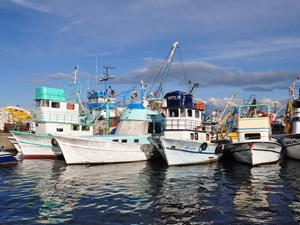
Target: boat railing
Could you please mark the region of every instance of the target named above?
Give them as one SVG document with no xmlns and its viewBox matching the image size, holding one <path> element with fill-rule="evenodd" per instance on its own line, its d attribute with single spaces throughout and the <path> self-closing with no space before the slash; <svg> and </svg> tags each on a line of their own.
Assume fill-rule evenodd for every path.
<svg viewBox="0 0 300 225">
<path fill-rule="evenodd" d="M 72 123 L 81 123 L 81 120 L 85 117 L 81 117 L 77 112 L 76 114 L 70 113 L 59 112 L 49 111 L 45 111 L 41 112 L 34 112 L 33 117 L 33 121 L 40 122 L 49 122 Z"/>
<path fill-rule="evenodd" d="M 174 119 L 170 120 L 166 120 L 165 123 L 165 130 L 185 130 L 198 131 L 202 131 L 202 122 L 193 120 L 181 119 Z"/>
</svg>

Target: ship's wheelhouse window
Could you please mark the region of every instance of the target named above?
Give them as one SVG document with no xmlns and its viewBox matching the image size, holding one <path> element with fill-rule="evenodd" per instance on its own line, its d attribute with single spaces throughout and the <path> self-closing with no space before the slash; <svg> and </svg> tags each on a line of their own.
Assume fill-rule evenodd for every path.
<svg viewBox="0 0 300 225">
<path fill-rule="evenodd" d="M 180 116 L 182 117 L 186 117 L 186 110 L 183 108 L 181 108 L 180 111 Z"/>
<path fill-rule="evenodd" d="M 42 100 L 42 105 L 40 106 L 45 107 L 49 107 L 49 100 Z"/>
<path fill-rule="evenodd" d="M 90 126 L 82 126 L 82 131 L 89 131 L 90 130 Z"/>
<path fill-rule="evenodd" d="M 148 133 L 153 133 L 153 122 L 149 122 L 148 127 Z"/>
<path fill-rule="evenodd" d="M 200 116 L 200 114 L 198 110 L 195 110 L 195 118 L 199 118 Z"/>
<path fill-rule="evenodd" d="M 169 109 L 169 115 L 167 116 L 172 117 L 178 117 L 179 116 L 178 109 Z"/>
<path fill-rule="evenodd" d="M 261 139 L 261 137 L 260 133 L 246 133 L 245 135 L 245 139 L 248 140 L 257 139 Z"/>
<path fill-rule="evenodd" d="M 77 125 L 72 125 L 72 130 L 77 131 L 79 131 L 79 126 Z"/>
<path fill-rule="evenodd" d="M 188 117 L 192 117 L 192 111 L 193 110 L 189 109 L 187 110 L 188 116 Z"/>
<path fill-rule="evenodd" d="M 41 105 L 41 100 L 36 100 L 36 107 L 40 107 Z"/>
<path fill-rule="evenodd" d="M 51 102 L 51 107 L 54 108 L 60 108 L 60 103 L 58 102 Z"/>
<path fill-rule="evenodd" d="M 190 139 L 193 140 L 194 140 L 194 133 L 190 133 Z"/>
<path fill-rule="evenodd" d="M 155 133 L 161 133 L 161 123 L 159 122 L 155 122 Z"/>
<path fill-rule="evenodd" d="M 198 140 L 198 133 L 195 133 L 195 140 Z"/>
<path fill-rule="evenodd" d="M 70 110 L 74 110 L 75 109 L 75 105 L 70 103 L 67 103 L 67 109 Z"/>
</svg>

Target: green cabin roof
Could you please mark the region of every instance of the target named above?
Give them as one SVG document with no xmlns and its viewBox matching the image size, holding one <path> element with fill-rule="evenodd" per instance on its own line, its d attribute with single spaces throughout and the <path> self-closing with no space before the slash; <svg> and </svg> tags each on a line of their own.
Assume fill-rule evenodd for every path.
<svg viewBox="0 0 300 225">
<path fill-rule="evenodd" d="M 65 92 L 63 89 L 52 88 L 48 87 L 37 87 L 35 93 L 36 93 L 35 98 L 34 100 L 43 99 L 51 100 L 56 101 L 66 101 L 66 97 Z"/>
</svg>

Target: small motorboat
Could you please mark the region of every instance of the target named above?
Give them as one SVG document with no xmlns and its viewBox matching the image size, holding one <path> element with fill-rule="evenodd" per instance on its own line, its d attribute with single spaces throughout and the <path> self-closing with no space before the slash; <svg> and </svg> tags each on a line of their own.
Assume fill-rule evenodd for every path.
<svg viewBox="0 0 300 225">
<path fill-rule="evenodd" d="M 18 160 L 14 157 L 8 152 L 0 152 L 0 165 L 13 165 L 18 164 Z"/>
</svg>

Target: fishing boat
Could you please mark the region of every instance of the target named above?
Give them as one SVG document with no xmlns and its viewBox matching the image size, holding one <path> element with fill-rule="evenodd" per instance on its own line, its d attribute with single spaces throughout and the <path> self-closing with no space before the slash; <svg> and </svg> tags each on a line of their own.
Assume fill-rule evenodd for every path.
<svg viewBox="0 0 300 225">
<path fill-rule="evenodd" d="M 13 165 L 18 164 L 18 160 L 9 153 L 7 152 L 2 152 L 1 150 L 0 155 L 0 165 Z"/>
<path fill-rule="evenodd" d="M 143 81 L 141 81 L 141 104 L 134 103 L 128 104 L 128 107 L 123 111 L 114 135 L 107 134 L 98 136 L 87 135 L 78 137 L 65 136 L 54 134 L 50 134 L 54 139 L 58 141 L 67 164 L 101 164 L 112 163 L 129 162 L 149 160 L 154 158 L 161 157 L 160 153 L 158 151 L 159 146 L 151 141 L 151 137 L 160 137 L 162 134 L 162 129 L 165 119 L 161 113 L 162 102 L 162 98 L 151 98 L 148 96 L 145 97 L 145 86 Z M 175 42 L 172 46 L 169 59 L 165 69 L 165 75 L 169 69 L 174 53 L 179 42 Z M 164 79 L 162 79 L 158 90 L 160 90 Z M 105 107 L 108 107 L 107 102 Z"/>
<path fill-rule="evenodd" d="M 162 133 L 162 128 L 164 124 L 164 119 L 160 111 L 160 103 L 155 101 L 154 105 L 158 107 L 150 109 L 143 106 L 142 104 L 134 103 L 129 104 L 122 114 L 114 135 L 107 134 L 101 135 L 93 135 L 76 137 L 56 134 L 50 134 L 58 143 L 61 149 L 67 164 L 102 164 L 113 163 L 130 162 L 150 160 L 155 158 L 160 157 L 158 150 L 148 139 L 154 135 L 159 137 Z"/>
<path fill-rule="evenodd" d="M 76 81 L 76 67 L 75 70 L 75 76 L 74 83 L 69 84 L 65 89 L 46 87 L 40 87 L 36 88 L 34 101 L 36 102 L 36 106 L 32 115 L 31 129 L 30 127 L 27 131 L 17 131 L 11 130 L 10 132 L 18 143 L 24 157 L 25 158 L 57 158 L 63 155 L 56 140 L 47 134 L 51 133 L 55 133 L 59 135 L 63 135 L 76 136 L 93 134 L 93 123 L 88 123 L 89 120 L 88 115 L 83 112 L 83 107 L 80 100 L 81 83 Z M 77 89 L 74 93 L 70 93 L 73 89 Z"/>
<path fill-rule="evenodd" d="M 289 86 L 289 93 L 293 99 L 289 99 L 287 103 L 284 131 L 286 135 L 283 136 L 279 141 L 281 144 L 283 148 L 285 155 L 290 158 L 300 160 L 300 79 L 299 76 L 295 82 L 294 80 L 293 86 Z M 295 92 L 298 90 L 298 91 L 297 95 Z"/>
<path fill-rule="evenodd" d="M 160 146 L 159 151 L 166 162 L 168 166 L 198 164 L 214 162 L 218 160 L 222 155 L 222 146 L 219 144 L 220 136 L 218 141 L 212 139 L 212 123 L 207 123 L 203 120 L 205 111 L 205 102 L 197 102 L 193 101 L 193 96 L 192 94 L 179 91 L 168 92 L 164 97 L 166 100 L 166 105 L 162 107 L 162 111 L 165 117 L 165 125 L 163 131 L 164 133 L 162 137 L 152 139 L 153 142 Z"/>
<path fill-rule="evenodd" d="M 262 164 L 273 163 L 278 161 L 281 153 L 281 145 L 276 139 L 272 138 L 271 126 L 272 120 L 272 116 L 269 105 L 265 104 L 252 104 L 250 105 L 243 105 L 239 107 L 238 122 L 237 129 L 238 137 L 238 141 L 233 143 L 227 144 L 226 148 L 238 162 L 249 164 L 253 166 Z"/>
<path fill-rule="evenodd" d="M 99 76 L 99 82 L 103 82 L 104 84 L 104 90 L 94 89 L 90 90 L 88 87 L 87 98 L 88 101 L 87 104 L 88 109 L 95 119 L 102 118 L 109 120 L 109 118 L 116 118 L 122 110 L 116 107 L 116 94 L 115 90 L 111 90 L 111 86 L 108 86 L 108 80 L 112 79 L 116 78 L 115 77 L 109 74 L 109 70 L 115 68 L 113 67 L 107 66 L 103 66 L 106 70 L 106 71 L 103 76 Z M 99 129 L 96 129 L 94 133 L 94 134 L 98 134 Z"/>
</svg>

